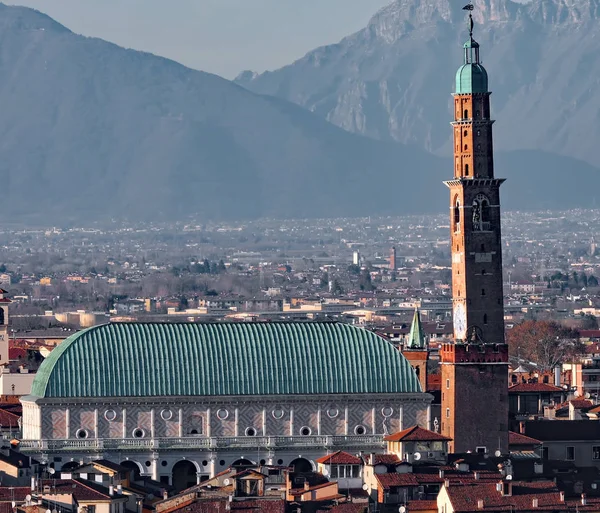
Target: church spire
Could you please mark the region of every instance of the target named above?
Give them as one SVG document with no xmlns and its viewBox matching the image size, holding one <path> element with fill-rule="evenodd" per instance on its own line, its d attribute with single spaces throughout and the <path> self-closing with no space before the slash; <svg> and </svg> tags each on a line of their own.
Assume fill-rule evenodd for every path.
<svg viewBox="0 0 600 513">
<path fill-rule="evenodd" d="M 426 335 L 421 322 L 420 315 L 418 308 L 415 308 L 413 319 L 410 332 L 406 347 L 409 349 L 426 349 Z"/>
</svg>

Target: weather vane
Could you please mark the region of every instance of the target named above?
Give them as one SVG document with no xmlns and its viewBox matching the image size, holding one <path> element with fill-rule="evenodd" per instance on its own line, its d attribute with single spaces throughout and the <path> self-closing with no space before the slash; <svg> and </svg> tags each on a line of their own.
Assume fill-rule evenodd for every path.
<svg viewBox="0 0 600 513">
<path fill-rule="evenodd" d="M 473 29 L 474 25 L 472 15 L 472 13 L 470 13 L 474 10 L 474 6 L 471 1 L 470 3 L 463 7 L 463 10 L 469 11 L 469 22 L 468 20 L 469 28 L 469 32 L 471 39 L 473 35 Z"/>
</svg>

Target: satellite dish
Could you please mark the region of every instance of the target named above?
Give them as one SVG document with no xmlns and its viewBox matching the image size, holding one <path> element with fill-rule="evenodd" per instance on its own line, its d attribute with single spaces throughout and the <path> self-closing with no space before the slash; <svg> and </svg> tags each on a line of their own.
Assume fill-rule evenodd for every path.
<svg viewBox="0 0 600 513">
<path fill-rule="evenodd" d="M 495 457 L 500 457 L 502 456 L 502 452 L 500 450 L 496 450 L 495 453 Z"/>
<path fill-rule="evenodd" d="M 576 397 L 579 397 L 580 396 L 580 392 L 577 390 L 575 390 L 573 395 Z"/>
<path fill-rule="evenodd" d="M 329 472 L 327 468 L 324 468 L 322 473 L 323 473 L 324 476 L 328 476 Z"/>
<path fill-rule="evenodd" d="M 49 509 L 47 509 L 45 513 L 51 513 L 51 510 Z"/>
<path fill-rule="evenodd" d="M 586 400 L 587 399 L 590 399 L 591 397 L 591 395 L 588 391 L 585 395 Z"/>
<path fill-rule="evenodd" d="M 25 499 L 27 502 L 31 501 L 32 497 L 29 493 L 28 495 L 26 495 Z"/>
<path fill-rule="evenodd" d="M 415 452 L 413 456 L 415 461 L 419 461 L 420 460 L 422 456 L 421 453 L 417 452 Z"/>
<path fill-rule="evenodd" d="M 226 478 L 223 482 L 225 486 L 229 485 L 230 483 L 230 479 Z"/>
<path fill-rule="evenodd" d="M 398 513 L 406 513 L 406 507 L 404 506 L 400 506 L 398 511 L 400 512 Z"/>
<path fill-rule="evenodd" d="M 506 477 L 506 480 L 511 481 L 513 478 L 514 477 L 510 474 L 509 473 Z"/>
<path fill-rule="evenodd" d="M 363 484 L 362 488 L 364 491 L 368 490 L 368 486 L 365 482 L 365 484 Z"/>
<path fill-rule="evenodd" d="M 56 472 L 54 468 L 51 468 L 47 471 L 52 475 L 56 473 L 54 472 Z"/>
</svg>

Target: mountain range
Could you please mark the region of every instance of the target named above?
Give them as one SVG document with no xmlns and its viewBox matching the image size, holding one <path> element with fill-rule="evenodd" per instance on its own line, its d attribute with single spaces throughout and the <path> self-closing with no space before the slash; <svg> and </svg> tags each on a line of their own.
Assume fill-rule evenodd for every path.
<svg viewBox="0 0 600 513">
<path fill-rule="evenodd" d="M 417 59 L 406 73 L 414 75 L 407 109 L 421 114 L 403 128 L 403 137 L 346 127 L 309 102 L 284 97 L 280 87 L 272 91 L 250 91 L 245 88 L 267 82 L 266 75 L 237 84 L 154 55 L 125 49 L 98 39 L 79 36 L 36 10 L 0 5 L 0 182 L 3 193 L 0 212 L 4 219 L 37 224 L 79 223 L 114 218 L 154 221 L 181 219 L 192 215 L 207 219 L 241 219 L 261 217 L 321 217 L 442 212 L 447 208 L 447 190 L 440 182 L 451 174 L 451 161 L 427 151 L 442 147 L 449 132 L 447 107 L 449 86 L 444 85 L 454 73 L 455 62 L 439 64 L 436 84 L 424 83 L 433 61 L 422 67 Z M 555 207 L 594 206 L 600 174 L 594 166 L 568 156 L 556 157 L 556 148 L 533 148 L 498 153 L 498 174 L 509 179 L 505 187 L 504 206 L 510 209 L 535 209 Z M 420 0 L 413 0 L 414 26 L 391 15 L 385 22 L 385 10 L 377 15 L 391 42 L 393 33 L 417 31 L 422 16 Z M 310 79 L 293 78 L 297 64 L 272 74 L 272 78 L 289 73 L 288 90 L 308 89 Z M 427 87 L 438 98 L 446 97 L 436 113 L 431 99 L 418 106 L 419 89 Z M 317 51 L 323 71 L 344 44 Z M 451 21 L 431 24 L 457 40 Z M 524 120 L 504 117 L 498 126 L 520 127 Z M 315 75 L 314 99 L 318 89 L 316 57 L 306 56 Z M 586 185 L 574 188 L 563 187 L 566 169 L 570 179 Z M 433 145 L 422 145 L 422 132 L 428 124 Z M 347 61 L 367 58 L 359 51 L 348 55 Z M 370 25 L 374 42 L 386 39 Z M 430 39 L 415 47 L 429 53 Z M 376 75 L 366 68 L 363 80 Z M 365 126 L 374 126 L 370 113 Z M 340 88 L 344 78 L 335 81 Z"/>
<path fill-rule="evenodd" d="M 451 115 L 451 97 L 455 71 L 462 62 L 462 44 L 468 37 L 465 13 L 454 0 L 397 0 L 376 13 L 365 28 L 333 45 L 318 48 L 292 64 L 276 71 L 259 74 L 244 71 L 237 79 L 238 83 L 255 92 L 280 97 L 298 104 L 345 130 L 383 140 L 392 140 L 415 145 L 445 156 L 451 152 L 450 137 L 447 122 Z M 600 136 L 600 59 L 600 0 L 531 0 L 526 4 L 505 0 L 474 0 L 475 39 L 480 43 L 483 63 L 489 73 L 493 112 L 498 121 L 495 132 L 495 147 L 502 151 L 529 149 L 545 151 L 584 160 L 596 167 L 598 160 L 597 140 Z"/>
</svg>

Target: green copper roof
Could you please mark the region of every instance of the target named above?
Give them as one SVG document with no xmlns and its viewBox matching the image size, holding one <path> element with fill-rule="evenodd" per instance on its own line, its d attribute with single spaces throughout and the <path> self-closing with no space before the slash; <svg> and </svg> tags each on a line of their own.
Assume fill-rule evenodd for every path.
<svg viewBox="0 0 600 513">
<path fill-rule="evenodd" d="M 455 93 L 458 94 L 484 93 L 488 92 L 488 76 L 486 70 L 481 64 L 476 63 L 474 64 L 465 64 L 459 68 L 456 74 L 456 84 Z"/>
<path fill-rule="evenodd" d="M 423 327 L 421 322 L 420 315 L 418 309 L 415 309 L 415 311 L 407 344 L 408 349 L 420 349 L 426 347 L 426 335 Z"/>
<path fill-rule="evenodd" d="M 389 342 L 366 330 L 339 323 L 221 323 L 217 324 L 117 323 L 91 328 L 72 335 L 57 347 L 40 366 L 33 383 L 31 395 L 41 397 L 116 397 L 311 394 L 396 393 L 421 392 L 419 381 L 405 358 Z"/>
</svg>

